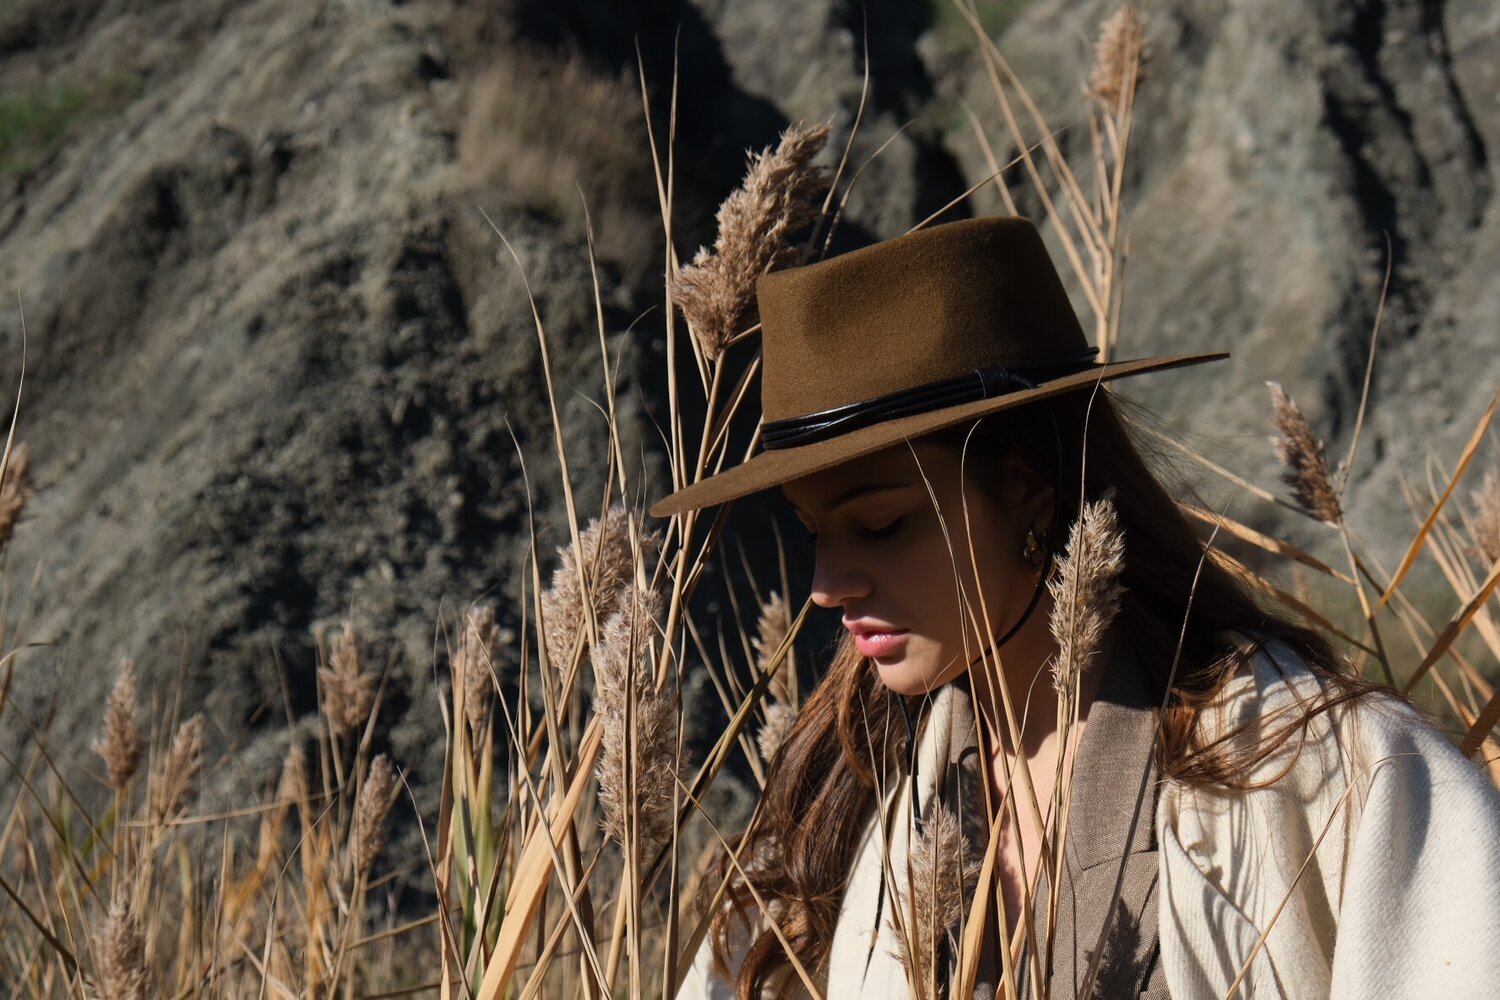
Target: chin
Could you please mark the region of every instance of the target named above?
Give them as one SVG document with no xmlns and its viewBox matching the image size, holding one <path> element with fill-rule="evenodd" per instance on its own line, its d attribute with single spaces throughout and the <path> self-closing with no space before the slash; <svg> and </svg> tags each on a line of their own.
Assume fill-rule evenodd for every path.
<svg viewBox="0 0 1500 1000">
<path fill-rule="evenodd" d="M 937 690 L 944 682 L 918 667 L 903 660 L 892 663 L 883 663 L 877 658 L 875 662 L 880 680 L 887 689 L 904 696 L 920 696 Z"/>
</svg>

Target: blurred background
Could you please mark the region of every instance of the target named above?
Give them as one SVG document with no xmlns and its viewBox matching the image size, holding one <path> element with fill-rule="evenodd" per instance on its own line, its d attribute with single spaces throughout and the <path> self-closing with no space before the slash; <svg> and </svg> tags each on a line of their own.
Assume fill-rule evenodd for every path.
<svg viewBox="0 0 1500 1000">
<path fill-rule="evenodd" d="M 211 744 L 233 748 L 237 783 L 274 778 L 292 727 L 313 725 L 318 648 L 336 623 L 352 617 L 370 664 L 385 672 L 377 739 L 434 796 L 444 764 L 437 711 L 438 618 L 488 597 L 513 633 L 533 511 L 543 552 L 567 541 L 528 285 L 544 322 L 576 491 L 596 506 L 608 461 L 587 209 L 627 456 L 656 499 L 670 487 L 660 427 L 665 415 L 664 233 L 650 148 L 674 146 L 672 242 L 681 260 L 714 238 L 714 210 L 743 174 L 746 150 L 766 147 L 791 122 L 832 120 L 831 154 L 848 142 L 869 83 L 849 162 L 860 169 L 834 240 L 835 251 L 898 235 L 977 185 L 943 220 L 1002 211 L 980 131 L 1001 163 L 1014 154 L 972 30 L 946 0 L 437 1 L 4 0 L 0 7 L 0 353 L 7 391 L 21 391 L 17 439 L 27 442 L 36 492 L 6 554 L 7 632 L 20 638 L 0 747 L 17 761 L 38 726 L 56 758 L 100 771 L 87 749 L 120 656 L 134 658 L 151 712 L 201 706 Z M 1127 284 L 1117 356 L 1227 349 L 1231 362 L 1132 381 L 1126 392 L 1158 412 L 1163 429 L 1249 480 L 1277 489 L 1265 379 L 1283 382 L 1338 455 L 1353 428 L 1386 267 L 1390 269 L 1368 414 L 1349 491 L 1350 529 L 1389 566 L 1414 530 L 1400 481 L 1442 483 L 1500 379 L 1500 212 L 1493 155 L 1500 147 L 1500 7 L 1489 0 L 1158 0 L 1141 5 L 1147 48 L 1123 197 L 1130 218 Z M 1089 147 L 1082 93 L 1096 31 L 1115 4 L 1058 0 L 980 0 L 976 13 L 1070 151 Z M 705 614 L 734 615 L 719 581 L 750 566 L 764 588 L 777 573 L 764 502 L 738 508 L 718 576 L 703 588 Z M 1319 549 L 1338 540 L 1212 483 L 1205 495 L 1248 523 Z M 787 532 L 793 609 L 808 555 Z M 1044 218 L 1029 184 L 1015 182 L 1018 208 Z M 1435 582 L 1436 621 L 1451 613 L 1452 594 Z M 0 778 L 6 802 L 19 793 L 14 767 Z"/>
</svg>

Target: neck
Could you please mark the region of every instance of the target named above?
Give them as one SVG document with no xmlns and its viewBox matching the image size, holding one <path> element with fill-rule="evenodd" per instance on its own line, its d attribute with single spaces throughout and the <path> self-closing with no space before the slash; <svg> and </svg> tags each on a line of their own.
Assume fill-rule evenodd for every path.
<svg viewBox="0 0 1500 1000">
<path fill-rule="evenodd" d="M 1054 685 L 1053 669 L 1059 649 L 1050 629 L 1051 595 L 1045 592 L 1030 616 L 1001 648 L 989 651 L 969 667 L 969 678 L 979 716 L 988 730 L 990 747 L 1003 747 L 1007 753 L 1015 753 L 1017 731 L 1022 752 L 1030 758 L 1057 732 L 1060 695 Z M 1096 693 L 1104 666 L 1108 662 L 1110 637 L 1106 636 L 1104 645 L 1094 659 L 1093 667 L 1080 676 L 1077 699 L 1079 720 L 1085 717 Z"/>
</svg>

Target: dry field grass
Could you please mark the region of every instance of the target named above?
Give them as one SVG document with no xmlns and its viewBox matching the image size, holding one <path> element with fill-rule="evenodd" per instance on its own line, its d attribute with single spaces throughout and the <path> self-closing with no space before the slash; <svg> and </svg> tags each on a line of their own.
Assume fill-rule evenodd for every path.
<svg viewBox="0 0 1500 1000">
<path fill-rule="evenodd" d="M 52 764 L 45 728 L 32 728 L 31 753 L 3 764 L 19 798 L 0 826 L 0 983 L 11 997 L 255 996 L 670 997 L 707 928 L 695 899 L 720 893 L 707 860 L 741 832 L 713 826 L 702 807 L 718 774 L 733 766 L 760 781 L 802 698 L 791 651 L 807 607 L 788 603 L 788 581 L 758 590 L 753 627 L 714 628 L 694 614 L 693 592 L 720 546 L 724 511 L 690 512 L 655 525 L 639 511 L 645 485 L 627 480 L 616 440 L 605 496 L 573 494 L 567 441 L 554 433 L 556 466 L 527 473 L 557 478 L 567 504 L 572 542 L 554 554 L 530 539 L 529 580 L 514 600 L 521 633 L 498 629 L 494 605 L 475 604 L 440 626 L 433 730 L 443 733 L 446 767 L 441 788 L 409 788 L 399 763 L 372 752 L 383 677 L 348 624 L 320 655 L 317 728 L 289 725 L 289 751 L 276 773 L 251 774 L 233 752 L 205 760 L 203 719 L 167 691 L 140 691 L 128 659 L 99 718 L 94 769 L 65 774 Z M 1474 435 L 1437 478 L 1409 484 L 1414 529 L 1400 564 L 1385 567 L 1366 556 L 1344 522 L 1357 439 L 1335 464 L 1293 401 L 1273 385 L 1267 416 L 1286 468 L 1284 490 L 1250 482 L 1169 440 L 1156 442 L 1172 460 L 1325 527 L 1344 559 L 1337 565 L 1213 511 L 1187 505 L 1214 539 L 1212 554 L 1266 598 L 1329 630 L 1363 674 L 1439 698 L 1456 743 L 1500 779 L 1497 585 L 1500 581 L 1500 473 L 1479 468 L 1498 397 L 1473 416 Z M 817 127 L 798 126 L 750 162 L 744 186 L 721 208 L 719 241 L 685 264 L 666 251 L 669 425 L 664 429 L 676 486 L 694 481 L 754 448 L 727 431 L 754 399 L 746 389 L 757 349 L 751 297 L 755 276 L 768 267 L 818 256 L 859 173 Z M 1083 319 L 1106 356 L 1117 351 L 1127 234 L 1121 196 L 1141 54 L 1141 23 L 1125 10 L 1102 26 L 1096 68 L 1086 87 L 1093 158 L 1068 163 L 1023 87 L 970 10 L 954 8 L 973 32 L 1016 158 L 985 179 L 1011 205 L 1010 185 L 1031 185 L 1088 305 Z M 15 439 L 25 408 L 19 392 L 0 472 L 0 545 L 25 526 L 31 456 Z M 730 722 L 688 754 L 678 704 L 685 671 L 707 671 Z M 569 200 L 549 161 L 524 158 L 528 130 L 542 125 L 499 104 L 475 106 L 475 129 L 499 123 L 516 134 L 518 162 L 507 165 L 550 197 Z M 421 829 L 425 857 L 394 859 L 383 852 L 392 807 L 402 800 L 436 802 L 436 826 Z M 1403 589 L 1419 563 L 1434 565 L 1448 584 L 1446 619 L 1425 618 Z M 28 644 L 24 616 L 0 642 L 0 718 L 6 726 L 35 726 L 5 703 L 11 677 Z M 240 771 L 245 799 L 235 810 L 208 811 L 194 793 L 206 774 Z M 654 135 L 651 156 L 662 219 L 670 218 L 674 155 L 667 136 Z M 569 156 L 581 163 L 615 133 L 601 120 L 569 134 Z M 612 417 L 615 403 L 600 308 L 600 407 Z M 521 88 L 529 105 L 545 100 L 545 80 L 493 80 L 496 94 Z M 420 906 L 392 904 L 394 881 L 413 878 L 427 889 Z M 689 393 L 706 402 L 704 423 L 687 426 L 679 406 Z M 604 89 L 590 119 L 640 112 L 612 106 Z M 549 393 L 546 316 L 535 316 Z M 984 149 L 1001 147 L 972 120 Z M 1063 663 L 1060 683 L 1078 683 Z"/>
</svg>

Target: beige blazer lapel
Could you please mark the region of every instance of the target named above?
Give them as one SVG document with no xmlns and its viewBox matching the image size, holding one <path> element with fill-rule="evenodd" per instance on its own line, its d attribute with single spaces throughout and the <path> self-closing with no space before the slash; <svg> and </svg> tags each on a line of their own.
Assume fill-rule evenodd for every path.
<svg viewBox="0 0 1500 1000">
<path fill-rule="evenodd" d="M 1157 914 L 1158 858 L 1155 835 L 1156 775 L 1154 706 L 1144 670 L 1135 654 L 1122 643 L 1108 661 L 1093 668 L 1105 670 L 1078 747 L 1051 961 L 1051 997 L 1081 997 L 1101 932 L 1109 922 L 1092 997 L 1167 997 L 1165 978 L 1158 961 Z M 1047 925 L 1049 884 L 1044 872 L 1036 900 L 1034 923 L 1041 935 Z M 1023 998 L 1030 989 L 1030 963 L 1025 961 L 1021 978 Z M 1118 902 L 1109 910 L 1119 884 Z"/>
<path fill-rule="evenodd" d="M 1157 856 L 1155 838 L 1156 782 L 1153 703 L 1142 665 L 1123 645 L 1108 660 L 1093 667 L 1105 671 L 1079 745 L 1052 961 L 1052 997 L 1077 997 L 1081 991 L 1118 879 L 1120 890 L 1098 974 L 1094 997 L 1168 996 L 1157 959 Z M 830 954 L 828 996 L 840 1000 L 896 1000 L 910 996 L 889 908 L 907 905 L 906 876 L 914 826 L 910 783 L 902 773 L 888 776 L 881 815 L 872 814 L 852 868 Z M 934 693 L 918 742 L 915 788 L 920 815 L 925 822 L 939 798 L 962 818 L 968 846 L 982 856 L 987 841 L 977 735 L 969 691 L 963 683 L 951 683 Z M 982 1000 L 998 995 L 999 964 L 994 954 L 985 954 L 973 997 Z M 1048 887 L 1044 878 L 1036 903 L 1036 927 L 1046 928 Z M 1029 990 L 1028 962 L 1022 962 L 1021 997 Z M 893 895 L 888 873 L 899 881 Z M 947 954 L 950 978 L 954 955 Z"/>
</svg>

